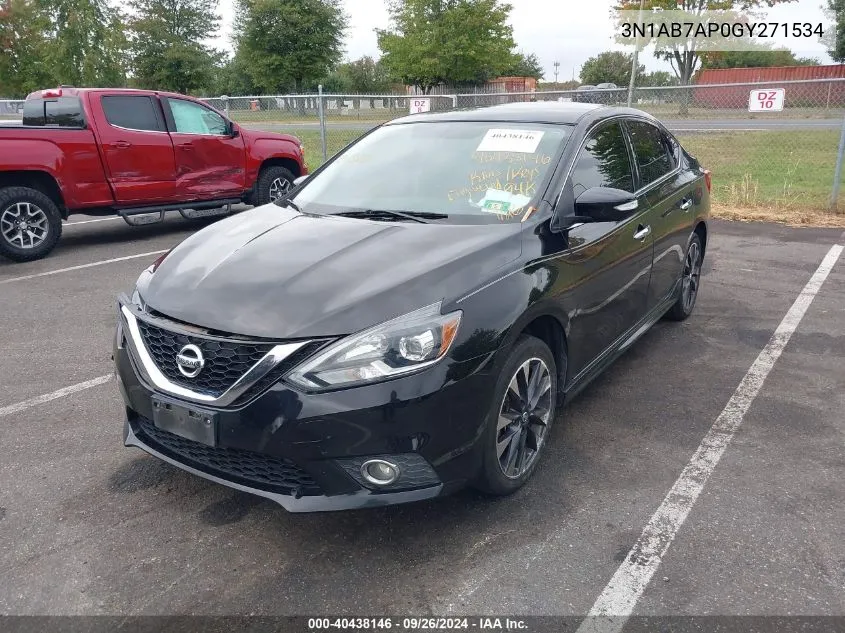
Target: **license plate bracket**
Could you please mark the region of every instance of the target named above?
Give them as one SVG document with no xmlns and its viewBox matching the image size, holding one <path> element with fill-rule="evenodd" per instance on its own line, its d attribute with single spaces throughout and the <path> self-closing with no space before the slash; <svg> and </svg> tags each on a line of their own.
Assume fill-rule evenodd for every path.
<svg viewBox="0 0 845 633">
<path fill-rule="evenodd" d="M 156 427 L 187 439 L 201 443 L 208 446 L 216 446 L 217 438 L 218 414 L 212 411 L 187 406 L 175 401 L 153 396 L 152 400 L 153 422 Z"/>
</svg>

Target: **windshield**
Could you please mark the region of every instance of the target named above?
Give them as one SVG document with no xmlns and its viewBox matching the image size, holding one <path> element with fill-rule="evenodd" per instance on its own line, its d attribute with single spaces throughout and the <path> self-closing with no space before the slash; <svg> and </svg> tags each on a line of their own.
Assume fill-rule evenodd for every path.
<svg viewBox="0 0 845 633">
<path fill-rule="evenodd" d="M 562 125 L 476 122 L 404 123 L 382 127 L 348 149 L 292 198 L 306 212 L 335 213 L 394 211 L 415 214 L 444 214 L 459 221 L 479 222 L 521 218 L 539 196 L 538 187 L 554 164 L 556 156 L 571 132 L 571 127 Z"/>
</svg>

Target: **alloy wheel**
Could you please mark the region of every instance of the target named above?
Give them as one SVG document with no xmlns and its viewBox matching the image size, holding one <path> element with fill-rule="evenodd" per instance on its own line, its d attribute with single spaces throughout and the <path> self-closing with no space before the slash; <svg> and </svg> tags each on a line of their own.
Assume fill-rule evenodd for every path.
<svg viewBox="0 0 845 633">
<path fill-rule="evenodd" d="M 683 305 L 685 312 L 690 312 L 695 304 L 699 285 L 702 261 L 701 260 L 701 252 L 699 243 L 695 240 L 690 246 L 684 263 L 682 297 L 683 297 Z"/>
<path fill-rule="evenodd" d="M 0 215 L 0 234 L 12 246 L 23 249 L 34 249 L 43 243 L 49 233 L 49 225 L 47 216 L 41 208 L 31 202 L 18 202 L 6 208 Z"/>
<path fill-rule="evenodd" d="M 551 418 L 551 406 L 552 400 L 550 372 L 544 361 L 538 358 L 531 358 L 521 365 L 511 379 L 501 405 L 498 419 L 496 445 L 499 465 L 504 475 L 511 479 L 517 479 L 531 467 L 539 454 L 547 433 Z"/>
<path fill-rule="evenodd" d="M 291 188 L 291 184 L 285 177 L 277 177 L 271 182 L 269 190 L 269 197 L 270 201 L 275 201 L 286 193 Z"/>
</svg>

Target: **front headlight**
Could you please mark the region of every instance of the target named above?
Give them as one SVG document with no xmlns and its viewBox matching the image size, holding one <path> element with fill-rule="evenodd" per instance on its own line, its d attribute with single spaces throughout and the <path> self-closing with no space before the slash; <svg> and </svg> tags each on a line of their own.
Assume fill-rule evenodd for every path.
<svg viewBox="0 0 845 633">
<path fill-rule="evenodd" d="M 446 315 L 440 314 L 440 302 L 402 316 L 341 340 L 298 367 L 288 376 L 287 380 L 308 390 L 338 388 L 384 380 L 416 371 L 438 362 L 447 352 L 456 336 L 462 312 L 456 311 Z"/>
</svg>

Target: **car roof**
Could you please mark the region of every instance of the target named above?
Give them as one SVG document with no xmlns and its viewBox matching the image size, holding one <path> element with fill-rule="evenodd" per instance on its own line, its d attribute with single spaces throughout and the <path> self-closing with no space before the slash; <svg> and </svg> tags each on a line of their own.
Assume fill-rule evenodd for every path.
<svg viewBox="0 0 845 633">
<path fill-rule="evenodd" d="M 463 121 L 545 123 L 574 125 L 586 118 L 597 119 L 619 114 L 637 115 L 653 118 L 645 113 L 631 108 L 615 107 L 598 104 L 551 101 L 547 102 L 524 102 L 469 109 L 409 115 L 394 120 L 384 125 L 392 125 L 421 122 Z"/>
<path fill-rule="evenodd" d="M 190 99 L 198 99 L 189 95 L 167 91 L 130 88 L 79 88 L 71 86 L 61 86 L 61 87 L 41 89 L 28 94 L 26 100 L 43 98 L 43 92 L 57 92 L 61 89 L 61 96 L 70 97 L 78 97 L 85 93 L 95 92 L 122 93 L 129 95 L 155 95 L 167 97 L 186 97 Z"/>
</svg>

